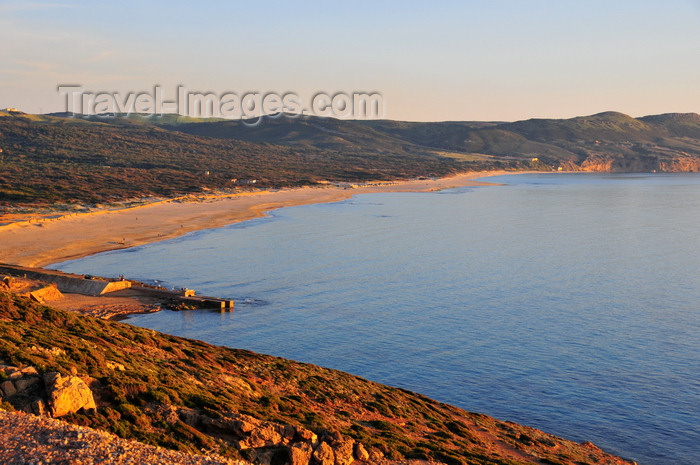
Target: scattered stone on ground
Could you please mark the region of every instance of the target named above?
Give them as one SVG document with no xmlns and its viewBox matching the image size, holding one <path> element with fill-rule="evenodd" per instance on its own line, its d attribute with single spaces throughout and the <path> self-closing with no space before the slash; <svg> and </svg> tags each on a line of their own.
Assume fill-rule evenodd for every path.
<svg viewBox="0 0 700 465">
<path fill-rule="evenodd" d="M 119 438 L 112 434 L 66 423 L 59 420 L 18 412 L 8 412 L 0 410 L 0 462 L 7 465 L 44 464 L 75 464 L 88 465 L 100 463 L 119 464 L 156 464 L 189 465 L 209 464 L 250 465 L 247 461 L 226 459 L 218 456 L 203 456 L 186 454 Z"/>
</svg>

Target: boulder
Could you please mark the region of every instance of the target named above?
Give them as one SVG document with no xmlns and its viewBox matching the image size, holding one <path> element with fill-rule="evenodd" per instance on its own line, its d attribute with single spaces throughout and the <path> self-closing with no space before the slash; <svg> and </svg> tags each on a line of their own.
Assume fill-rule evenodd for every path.
<svg viewBox="0 0 700 465">
<path fill-rule="evenodd" d="M 233 421 L 234 428 L 233 431 L 237 434 L 242 435 L 251 432 L 260 426 L 261 421 L 253 417 L 242 414 L 234 416 Z"/>
<path fill-rule="evenodd" d="M 204 417 L 200 415 L 198 411 L 194 409 L 184 408 L 180 408 L 178 411 L 179 419 L 189 426 L 196 427 L 202 422 Z M 174 421 L 171 423 L 175 423 Z"/>
<path fill-rule="evenodd" d="M 247 436 L 253 431 L 260 427 L 261 421 L 247 415 L 241 414 L 232 414 L 232 415 L 215 418 L 206 417 L 203 419 L 203 423 L 208 432 L 219 434 L 230 434 L 241 437 L 243 436 Z"/>
<path fill-rule="evenodd" d="M 252 462 L 258 465 L 271 465 L 276 451 L 269 449 L 262 449 L 260 450 L 252 450 L 248 455 L 248 459 Z"/>
<path fill-rule="evenodd" d="M 595 451 L 600 451 L 601 449 L 596 446 L 596 445 L 589 441 L 585 441 L 580 444 L 584 447 Z"/>
<path fill-rule="evenodd" d="M 321 442 L 312 455 L 312 461 L 309 463 L 316 465 L 335 465 L 335 456 L 334 452 L 332 448 L 329 444 L 325 442 Z"/>
<path fill-rule="evenodd" d="M 208 433 L 231 435 L 235 436 L 239 439 L 237 444 L 239 449 L 252 449 L 264 447 L 279 446 L 284 446 L 290 444 L 296 436 L 296 430 L 293 426 L 270 422 L 265 422 L 243 414 L 227 414 L 229 415 L 218 418 L 205 417 L 202 422 Z"/>
<path fill-rule="evenodd" d="M 350 465 L 354 460 L 354 445 L 355 441 L 350 438 L 337 440 L 333 443 L 333 447 L 335 458 L 335 465 Z"/>
<path fill-rule="evenodd" d="M 32 366 L 31 366 L 21 369 L 20 371 L 23 375 L 28 376 L 34 375 L 38 376 L 39 374 L 36 368 Z"/>
<path fill-rule="evenodd" d="M 314 447 L 318 446 L 318 438 L 317 434 L 312 431 L 302 427 L 297 427 L 294 439 L 294 442 L 306 442 L 310 444 Z"/>
<path fill-rule="evenodd" d="M 369 461 L 372 463 L 377 463 L 381 461 L 384 457 L 384 456 L 383 452 L 375 447 L 373 447 L 368 450 L 369 456 Z"/>
<path fill-rule="evenodd" d="M 290 448 L 290 465 L 308 465 L 313 451 L 312 446 L 308 443 L 293 443 Z"/>
<path fill-rule="evenodd" d="M 41 378 L 38 376 L 28 376 L 30 377 L 25 377 L 18 379 L 14 381 L 14 385 L 17 392 L 24 391 L 37 384 L 41 383 Z"/>
<path fill-rule="evenodd" d="M 106 361 L 105 365 L 108 369 L 121 371 L 125 371 L 125 367 L 123 364 L 115 362 L 110 361 Z"/>
<path fill-rule="evenodd" d="M 44 401 L 40 399 L 35 399 L 31 404 L 31 410 L 34 415 L 41 416 L 47 416 L 47 412 L 46 405 Z"/>
<path fill-rule="evenodd" d="M 7 380 L 1 383 L 0 384 L 0 389 L 2 390 L 3 396 L 7 398 L 11 397 L 15 395 L 17 391 L 14 386 L 12 382 L 12 381 Z"/>
<path fill-rule="evenodd" d="M 280 433 L 280 428 L 278 428 L 274 425 L 266 422 L 259 427 L 251 431 L 248 437 L 239 441 L 239 449 L 256 448 L 283 444 L 283 437 Z"/>
<path fill-rule="evenodd" d="M 54 418 L 77 412 L 81 410 L 88 411 L 96 409 L 96 405 L 90 388 L 78 376 L 64 376 L 56 372 L 44 373 L 44 381 L 48 398 L 48 406 L 51 414 Z"/>
<path fill-rule="evenodd" d="M 359 443 L 355 443 L 354 450 L 354 455 L 357 460 L 362 461 L 368 461 L 370 457 L 369 453 L 366 449 L 363 444 Z"/>
<path fill-rule="evenodd" d="M 278 429 L 282 437 L 285 444 L 291 443 L 296 435 L 296 428 L 290 425 L 278 424 Z"/>
</svg>

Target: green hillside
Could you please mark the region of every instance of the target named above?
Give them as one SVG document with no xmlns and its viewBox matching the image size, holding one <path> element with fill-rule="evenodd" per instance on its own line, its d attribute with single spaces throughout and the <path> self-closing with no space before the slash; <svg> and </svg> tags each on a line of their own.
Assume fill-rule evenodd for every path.
<svg viewBox="0 0 700 465">
<path fill-rule="evenodd" d="M 39 115 L 0 112 L 0 205 L 36 205 L 56 203 L 93 203 L 151 196 L 170 196 L 212 189 L 234 189 L 236 179 L 256 179 L 259 187 L 311 185 L 320 181 L 345 181 L 392 180 L 426 176 L 443 176 L 462 171 L 494 169 L 523 169 L 647 172 L 656 171 L 700 171 L 700 116 L 696 114 L 668 114 L 634 118 L 614 111 L 563 120 L 536 119 L 514 122 L 438 122 L 356 121 L 327 118 L 278 116 L 262 118 L 259 122 L 192 118 L 174 115 L 155 116 L 69 117 L 65 114 Z"/>
<path fill-rule="evenodd" d="M 341 181 L 385 180 L 427 176 L 442 176 L 468 169 L 463 163 L 431 153 L 417 151 L 389 150 L 379 153 L 374 148 L 360 144 L 340 150 L 325 148 L 322 144 L 293 147 L 265 142 L 253 143 L 231 138 L 211 137 L 162 128 L 153 124 L 124 118 L 90 119 L 14 114 L 0 115 L 0 204 L 46 204 L 64 202 L 94 203 L 150 196 L 170 196 L 209 189 L 231 189 L 237 186 L 233 179 L 256 179 L 259 187 L 276 187 L 312 184 L 320 180 Z M 196 125 L 215 130 L 220 122 L 201 122 Z"/>
<path fill-rule="evenodd" d="M 290 147 L 318 148 L 344 152 L 361 148 L 379 154 L 434 154 L 457 160 L 469 160 L 484 166 L 497 161 L 515 166 L 554 170 L 625 171 L 700 171 L 700 117 L 696 114 L 670 114 L 635 118 L 616 112 L 605 112 L 599 114 L 568 119 L 533 119 L 511 123 L 495 122 L 442 122 L 428 123 L 379 120 L 373 121 L 349 121 L 326 118 L 284 118 L 263 119 L 260 124 L 252 125 L 239 121 L 221 121 L 204 124 L 191 122 L 187 123 L 152 122 L 165 129 L 216 138 L 245 140 L 254 143 L 270 142 Z M 538 158 L 538 163 L 531 165 L 532 158 Z"/>
</svg>

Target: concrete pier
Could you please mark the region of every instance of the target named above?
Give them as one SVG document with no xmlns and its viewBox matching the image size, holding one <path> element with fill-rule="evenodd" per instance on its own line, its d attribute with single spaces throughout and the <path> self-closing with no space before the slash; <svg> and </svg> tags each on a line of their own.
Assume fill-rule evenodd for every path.
<svg viewBox="0 0 700 465">
<path fill-rule="evenodd" d="M 111 279 L 87 275 L 81 275 L 66 273 L 60 271 L 0 264 L 0 274 L 5 274 L 11 276 L 23 277 L 42 282 L 55 284 L 59 291 L 66 293 L 99 296 L 114 292 L 127 290 L 131 296 L 141 295 L 161 299 L 163 304 L 167 309 L 171 304 L 174 309 L 179 307 L 218 310 L 222 312 L 230 312 L 234 310 L 234 301 L 210 296 L 198 296 L 195 291 L 190 289 L 172 290 L 148 286 L 125 279 Z"/>
</svg>

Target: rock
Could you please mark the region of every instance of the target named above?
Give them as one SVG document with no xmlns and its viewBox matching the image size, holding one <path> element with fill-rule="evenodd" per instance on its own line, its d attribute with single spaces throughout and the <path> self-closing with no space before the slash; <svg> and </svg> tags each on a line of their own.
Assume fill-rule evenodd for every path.
<svg viewBox="0 0 700 465">
<path fill-rule="evenodd" d="M 263 425 L 251 431 L 249 436 L 238 443 L 240 449 L 253 448 L 258 448 L 283 444 L 283 438 L 275 424 L 264 423 Z"/>
<path fill-rule="evenodd" d="M 314 447 L 318 446 L 318 438 L 317 434 L 312 431 L 302 427 L 297 427 L 294 439 L 294 442 L 306 442 L 310 444 Z"/>
<path fill-rule="evenodd" d="M 363 444 L 359 443 L 355 443 L 354 450 L 354 455 L 357 460 L 362 461 L 368 461 L 370 457 L 370 456 Z"/>
<path fill-rule="evenodd" d="M 178 414 L 181 421 L 190 426 L 195 427 L 202 421 L 202 417 L 196 410 L 187 408 L 178 408 Z"/>
<path fill-rule="evenodd" d="M 312 455 L 312 459 L 311 463 L 315 465 L 335 465 L 335 455 L 333 450 L 330 445 L 325 442 L 321 442 Z"/>
<path fill-rule="evenodd" d="M 65 355 L 65 351 L 63 349 L 56 347 L 52 347 L 49 349 L 47 349 L 48 353 L 49 353 L 54 356 L 60 356 Z"/>
<path fill-rule="evenodd" d="M 123 371 L 125 371 L 125 368 L 123 364 L 115 362 L 109 361 L 108 360 L 105 364 L 106 368 L 114 370 Z"/>
<path fill-rule="evenodd" d="M 249 454 L 249 460 L 250 460 L 257 465 L 289 465 L 291 462 L 290 450 L 286 448 L 282 448 L 272 449 L 268 448 L 266 449 L 252 450 Z M 307 461 L 304 465 L 308 465 Z"/>
<path fill-rule="evenodd" d="M 271 450 L 254 450 L 249 453 L 249 459 L 256 464 L 261 465 L 271 465 L 275 451 Z"/>
<path fill-rule="evenodd" d="M 585 441 L 581 443 L 582 446 L 595 451 L 600 451 L 600 450 L 596 445 L 589 441 Z"/>
<path fill-rule="evenodd" d="M 41 378 L 38 376 L 33 376 L 29 377 L 25 377 L 15 380 L 14 383 L 17 392 L 24 391 L 28 389 L 32 386 L 37 384 L 41 382 Z"/>
<path fill-rule="evenodd" d="M 26 376 L 35 375 L 39 375 L 39 374 L 35 367 L 31 366 L 25 368 L 20 370 L 21 373 Z"/>
<path fill-rule="evenodd" d="M 355 441 L 350 438 L 337 440 L 333 443 L 333 447 L 335 458 L 335 465 L 350 465 L 354 460 L 354 445 Z"/>
<path fill-rule="evenodd" d="M 173 424 L 178 422 L 180 418 L 178 414 L 178 409 L 173 406 L 163 406 L 159 409 L 159 413 L 162 415 L 163 420 L 170 424 Z"/>
<path fill-rule="evenodd" d="M 87 385 L 77 376 L 64 376 L 56 372 L 44 373 L 44 380 L 48 397 L 48 404 L 51 414 L 54 418 L 77 412 L 81 410 L 89 411 L 97 408 L 91 391 Z"/>
<path fill-rule="evenodd" d="M 296 435 L 296 428 L 290 425 L 279 424 L 278 429 L 279 427 L 279 432 L 283 439 L 284 444 L 288 444 L 292 442 L 292 441 Z"/>
<path fill-rule="evenodd" d="M 377 463 L 381 461 L 384 457 L 384 453 L 380 450 L 374 447 L 373 447 L 368 450 L 369 456 L 369 461 L 372 463 Z"/>
<path fill-rule="evenodd" d="M 241 437 L 247 436 L 253 431 L 260 427 L 261 421 L 247 415 L 239 414 L 232 414 L 232 415 L 216 418 L 205 417 L 202 421 L 206 427 L 208 432 L 215 433 L 232 434 Z"/>
<path fill-rule="evenodd" d="M 208 433 L 232 435 L 239 438 L 237 445 L 241 449 L 251 449 L 274 446 L 282 446 L 287 445 L 292 442 L 296 435 L 296 430 L 293 426 L 270 422 L 264 422 L 244 414 L 229 414 L 219 418 L 213 418 L 205 417 L 202 422 Z"/>
<path fill-rule="evenodd" d="M 31 409 L 33 414 L 39 416 L 47 416 L 48 414 L 46 407 L 46 403 L 43 400 L 39 399 L 35 399 L 31 404 Z"/>
<path fill-rule="evenodd" d="M 251 432 L 257 428 L 261 425 L 261 421 L 253 417 L 243 414 L 239 414 L 234 417 L 234 424 L 236 429 L 241 435 L 247 433 Z"/>
<path fill-rule="evenodd" d="M 8 380 L 1 383 L 0 384 L 0 388 L 4 394 L 3 397 L 11 397 L 15 395 L 17 391 L 14 386 L 12 382 Z"/>
<path fill-rule="evenodd" d="M 290 451 L 290 465 L 308 465 L 312 454 L 313 450 L 312 446 L 308 443 L 303 442 L 301 443 L 293 443 L 289 449 Z"/>
</svg>

